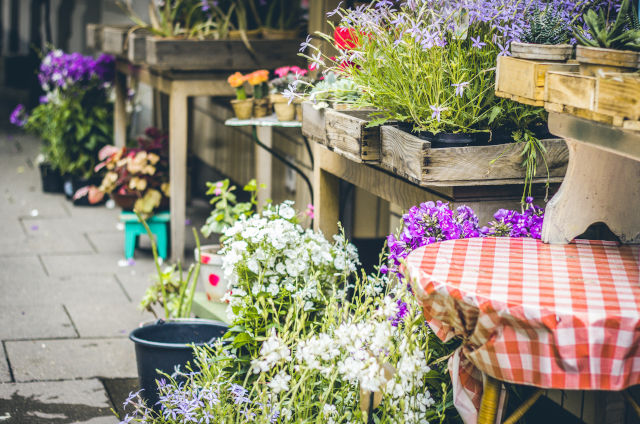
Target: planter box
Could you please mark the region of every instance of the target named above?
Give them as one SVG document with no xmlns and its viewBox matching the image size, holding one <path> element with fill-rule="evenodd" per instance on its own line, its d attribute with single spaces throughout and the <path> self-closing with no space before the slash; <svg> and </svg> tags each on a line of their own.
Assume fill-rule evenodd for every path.
<svg viewBox="0 0 640 424">
<path fill-rule="evenodd" d="M 545 96 L 544 95 L 545 102 L 593 111 L 595 110 L 596 87 L 596 78 L 575 73 L 553 72 L 548 72 L 546 77 Z"/>
<path fill-rule="evenodd" d="M 250 40 L 251 46 L 254 52 L 250 52 L 241 40 L 197 40 L 171 39 L 156 37 L 146 37 L 146 63 L 156 68 L 182 70 L 248 71 L 258 69 L 271 69 L 286 65 L 302 64 L 303 59 L 296 54 L 301 40 L 282 40 L 278 41 L 264 40 Z"/>
<path fill-rule="evenodd" d="M 496 96 L 506 98 L 526 104 L 534 106 L 543 106 L 547 71 L 578 72 L 578 65 L 553 62 L 543 62 L 525 59 L 521 59 L 505 56 L 498 57 L 496 73 L 496 86 L 495 90 Z"/>
<path fill-rule="evenodd" d="M 111 54 L 122 57 L 126 56 L 125 46 L 127 35 L 131 28 L 130 26 L 105 26 L 103 29 L 103 40 L 102 51 Z"/>
<path fill-rule="evenodd" d="M 507 144 L 433 149 L 430 142 L 403 131 L 394 126 L 381 126 L 381 167 L 422 186 L 458 186 L 481 185 L 522 184 L 524 177 L 524 170 L 521 166 L 522 160 L 522 144 Z M 542 141 L 547 150 L 547 162 L 551 182 L 560 182 L 566 171 L 569 155 L 565 142 L 559 138 Z M 534 182 L 544 182 L 547 176 L 545 165 L 540 162 Z"/>
<path fill-rule="evenodd" d="M 103 42 L 103 25 L 101 24 L 90 23 L 86 25 L 86 42 L 87 48 L 94 50 L 101 50 Z"/>
<path fill-rule="evenodd" d="M 314 109 L 314 103 L 310 101 L 306 101 L 302 103 L 302 134 L 310 140 L 324 145 L 328 145 L 326 134 L 325 121 L 325 112 L 327 109 Z"/>
<path fill-rule="evenodd" d="M 576 59 L 581 65 L 581 71 L 586 74 L 593 75 L 597 74 L 600 69 L 604 71 L 622 72 L 627 69 L 630 72 L 640 67 L 640 53 L 634 51 L 618 50 L 603 48 L 583 46 L 577 46 L 576 51 Z"/>
<path fill-rule="evenodd" d="M 516 42 L 512 42 L 510 48 L 511 48 L 512 56 L 516 58 L 549 61 L 565 61 L 571 59 L 574 47 L 569 44 L 550 45 Z"/>
<path fill-rule="evenodd" d="M 130 62 L 137 64 L 144 63 L 146 59 L 146 38 L 150 36 L 151 32 L 141 29 L 130 33 L 127 42 L 127 57 Z"/>
<path fill-rule="evenodd" d="M 332 150 L 357 162 L 379 163 L 380 159 L 380 127 L 367 127 L 371 119 L 370 116 L 373 110 L 352 110 L 338 111 L 330 109 L 325 112 L 325 124 L 327 144 Z"/>
<path fill-rule="evenodd" d="M 595 111 L 599 113 L 637 121 L 640 117 L 640 79 L 637 74 L 619 74 L 617 75 L 609 75 L 597 78 L 597 86 L 595 102 Z"/>
</svg>

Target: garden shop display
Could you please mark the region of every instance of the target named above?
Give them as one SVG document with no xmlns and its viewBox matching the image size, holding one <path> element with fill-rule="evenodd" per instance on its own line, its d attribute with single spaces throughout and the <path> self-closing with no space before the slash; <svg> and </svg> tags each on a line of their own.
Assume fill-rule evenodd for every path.
<svg viewBox="0 0 640 424">
<path fill-rule="evenodd" d="M 137 137 L 138 147 L 133 148 L 123 147 L 105 146 L 99 153 L 99 158 L 102 162 L 95 167 L 95 172 L 106 171 L 95 197 L 98 202 L 106 193 L 113 198 L 117 205 L 126 210 L 132 210 L 147 216 L 159 208 L 168 208 L 169 183 L 168 136 L 163 132 L 153 127 L 146 129 L 144 136 Z"/>
<path fill-rule="evenodd" d="M 212 196 L 210 203 L 214 208 L 200 231 L 207 238 L 214 234 L 222 238 L 225 230 L 231 226 L 242 217 L 249 217 L 254 213 L 257 207 L 257 193 L 260 188 L 265 188 L 263 184 L 258 184 L 254 178 L 243 187 L 243 191 L 250 194 L 250 200 L 246 202 L 238 202 L 235 192 L 237 187 L 230 185 L 230 180 L 226 179 L 215 183 L 207 182 L 207 195 Z M 228 289 L 227 280 L 223 274 L 222 265 L 222 256 L 218 254 L 222 246 L 219 242 L 219 244 L 206 245 L 195 251 L 195 259 L 201 263 L 201 286 L 205 288 L 207 299 L 211 301 L 219 301 L 224 296 Z"/>
<path fill-rule="evenodd" d="M 244 85 L 246 77 L 239 72 L 236 72 L 227 79 L 230 86 L 236 90 L 236 99 L 231 100 L 232 107 L 237 118 L 243 120 L 250 119 L 253 112 L 253 98 L 247 98 L 246 91 Z"/>
<path fill-rule="evenodd" d="M 196 363 L 158 380 L 159 411 L 144 402 L 139 393 L 132 393 L 125 402 L 127 414 L 121 422 L 169 423 L 190 421 L 239 423 L 244 422 L 315 422 L 319 420 L 337 423 L 373 422 L 412 423 L 461 423 L 453 404 L 453 394 L 446 361 L 459 344 L 458 339 L 443 344 L 425 323 L 421 308 L 396 267 L 413 249 L 444 239 L 491 236 L 538 237 L 544 212 L 528 198 L 525 212 L 499 210 L 488 227 L 480 227 L 474 211 L 465 206 L 452 210 L 448 204 L 428 202 L 412 208 L 404 217 L 400 236 L 389 236 L 390 250 L 377 274 L 367 276 L 356 272 L 356 251 L 338 235 L 332 245 L 319 234 L 298 228 L 291 202 L 268 207 L 260 214 L 241 218 L 225 232 L 223 258 L 225 270 L 232 283 L 228 297 L 232 326 L 222 340 L 213 346 L 196 348 Z"/>
<path fill-rule="evenodd" d="M 293 103 L 283 94 L 292 82 L 303 79 L 309 83 L 310 79 L 306 78 L 308 71 L 297 66 L 285 66 L 277 69 L 273 72 L 278 77 L 270 81 L 271 90 L 270 101 L 274 108 L 276 116 L 279 121 L 291 121 L 296 119 L 297 110 L 300 106 L 299 102 Z"/>
<path fill-rule="evenodd" d="M 67 54 L 60 50 L 50 50 L 44 55 L 38 71 L 38 79 L 44 94 L 40 99 L 40 104 L 30 111 L 23 105 L 18 105 L 11 115 L 10 122 L 43 139 L 42 150 L 46 167 L 60 173 L 68 180 L 66 193 L 69 197 L 92 176 L 94 167 L 98 160 L 98 151 L 112 141 L 112 106 L 109 100 L 109 93 L 115 70 L 113 56 L 102 55 L 96 59 L 76 53 Z"/>
</svg>

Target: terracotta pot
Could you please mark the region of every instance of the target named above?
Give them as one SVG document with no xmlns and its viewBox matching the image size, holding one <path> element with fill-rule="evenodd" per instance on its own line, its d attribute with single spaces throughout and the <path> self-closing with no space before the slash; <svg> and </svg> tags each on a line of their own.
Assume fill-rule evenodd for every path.
<svg viewBox="0 0 640 424">
<path fill-rule="evenodd" d="M 302 122 L 303 120 L 303 115 L 302 100 L 300 99 L 296 99 L 294 100 L 295 108 L 295 117 L 296 121 Z"/>
<path fill-rule="evenodd" d="M 288 40 L 297 38 L 300 32 L 299 29 L 292 29 L 284 30 L 264 27 L 261 30 L 263 38 L 267 40 Z"/>
<path fill-rule="evenodd" d="M 253 108 L 254 99 L 250 98 L 248 99 L 240 100 L 236 99 L 232 100 L 231 104 L 235 114 L 238 119 L 243 120 L 251 119 Z"/>
<path fill-rule="evenodd" d="M 269 113 L 269 100 L 268 98 L 265 98 L 261 99 L 254 99 L 253 104 L 253 117 L 257 118 L 261 118 L 267 116 Z"/>
<path fill-rule="evenodd" d="M 262 29 L 251 29 L 253 30 L 248 30 L 244 31 L 248 39 L 258 39 L 262 33 Z M 239 30 L 230 30 L 228 34 L 228 38 L 232 40 L 241 40 L 242 38 L 241 31 Z"/>
<path fill-rule="evenodd" d="M 626 72 L 633 72 L 640 67 L 640 53 L 635 51 L 621 50 L 582 46 L 577 46 L 576 51 L 576 59 L 580 65 L 580 72 L 584 75 L 596 75 L 599 71 L 619 73 Z"/>
<path fill-rule="evenodd" d="M 566 61 L 572 58 L 574 47 L 568 44 L 551 45 L 515 42 L 511 42 L 511 52 L 513 57 L 517 58 L 538 60 L 551 61 Z"/>
<path fill-rule="evenodd" d="M 122 209 L 126 211 L 133 211 L 135 204 L 138 199 L 138 195 L 133 193 L 121 194 L 115 193 L 117 192 L 112 192 L 109 196 L 113 199 L 115 204 Z M 153 212 L 168 210 L 169 208 L 169 198 L 163 195 L 160 204 Z"/>
</svg>

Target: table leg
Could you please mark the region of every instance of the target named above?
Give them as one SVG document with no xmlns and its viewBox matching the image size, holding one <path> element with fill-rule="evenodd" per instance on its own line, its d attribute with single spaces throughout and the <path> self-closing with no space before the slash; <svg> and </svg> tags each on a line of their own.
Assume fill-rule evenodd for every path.
<svg viewBox="0 0 640 424">
<path fill-rule="evenodd" d="M 171 222 L 171 256 L 174 261 L 182 260 L 184 256 L 185 238 L 186 202 L 187 180 L 187 153 L 188 131 L 188 96 L 179 90 L 175 90 L 171 93 L 169 101 L 169 151 L 170 173 L 170 200 Z"/>
<path fill-rule="evenodd" d="M 484 376 L 483 393 L 477 423 L 480 424 L 495 424 L 497 413 L 501 389 L 501 382 L 485 374 Z"/>
<path fill-rule="evenodd" d="M 114 80 L 115 101 L 114 104 L 114 145 L 117 147 L 123 147 L 126 145 L 127 129 L 126 103 L 127 93 L 127 76 L 120 72 L 116 72 Z"/>
<path fill-rule="evenodd" d="M 337 233 L 338 229 L 339 211 L 340 200 L 339 195 L 339 178 L 323 169 L 322 157 L 320 150 L 322 147 L 316 143 L 314 155 L 316 163 L 315 162 L 313 177 L 313 183 L 315 198 L 315 208 L 314 229 L 322 231 L 324 235 L 328 238 Z"/>
<path fill-rule="evenodd" d="M 260 209 L 265 205 L 267 199 L 272 199 L 273 188 L 272 185 L 272 157 L 268 151 L 256 144 L 255 147 L 255 171 L 256 179 L 259 184 L 265 184 L 267 188 L 258 190 L 257 202 Z M 272 142 L 273 131 L 272 127 L 257 126 L 256 131 L 258 140 L 269 148 L 273 147 L 273 140 Z"/>
</svg>

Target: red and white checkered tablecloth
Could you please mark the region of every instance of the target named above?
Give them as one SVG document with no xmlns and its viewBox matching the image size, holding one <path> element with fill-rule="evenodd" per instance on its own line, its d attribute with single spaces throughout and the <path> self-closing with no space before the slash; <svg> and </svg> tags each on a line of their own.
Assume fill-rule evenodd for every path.
<svg viewBox="0 0 640 424">
<path fill-rule="evenodd" d="M 426 320 L 443 341 L 458 335 L 464 339 L 463 345 L 450 361 L 455 393 L 466 393 L 477 409 L 482 391 L 481 371 L 502 381 L 546 388 L 581 390 L 620 390 L 640 383 L 640 247 L 636 245 L 619 245 L 608 242 L 578 240 L 568 245 L 549 245 L 533 239 L 515 238 L 473 238 L 440 242 L 417 249 L 408 256 L 405 272 L 411 279 L 416 295 L 422 304 Z"/>
</svg>

